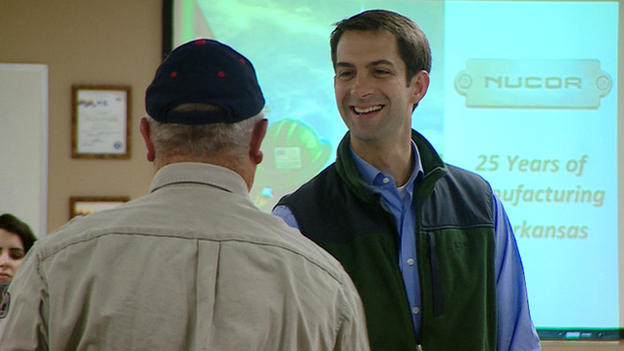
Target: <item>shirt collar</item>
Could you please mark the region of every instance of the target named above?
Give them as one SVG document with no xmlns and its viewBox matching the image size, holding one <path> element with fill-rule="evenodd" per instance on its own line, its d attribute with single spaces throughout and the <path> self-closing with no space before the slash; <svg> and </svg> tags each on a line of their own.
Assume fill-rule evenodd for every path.
<svg viewBox="0 0 624 351">
<path fill-rule="evenodd" d="M 239 174 L 231 170 L 217 165 L 193 162 L 186 163 L 182 162 L 167 165 L 159 169 L 156 173 L 150 185 L 150 193 L 164 187 L 171 185 L 187 183 L 207 185 L 233 193 L 248 196 L 248 191 L 246 183 Z"/>
<path fill-rule="evenodd" d="M 354 160 L 355 164 L 361 175 L 363 180 L 370 186 L 376 186 L 375 181 L 376 179 L 380 179 L 388 177 L 393 180 L 391 176 L 380 171 L 371 165 L 353 151 L 349 143 L 349 147 Z M 414 167 L 406 187 L 412 190 L 414 181 L 417 177 L 421 177 L 424 173 L 419 152 L 413 139 L 411 143 L 412 146 L 413 154 L 415 158 Z"/>
</svg>

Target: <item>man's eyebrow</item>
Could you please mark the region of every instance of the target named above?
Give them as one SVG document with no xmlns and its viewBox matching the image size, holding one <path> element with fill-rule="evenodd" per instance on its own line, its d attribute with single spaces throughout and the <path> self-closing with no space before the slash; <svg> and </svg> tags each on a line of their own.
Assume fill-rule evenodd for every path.
<svg viewBox="0 0 624 351">
<path fill-rule="evenodd" d="M 391 61 L 384 59 L 383 59 L 371 62 L 366 65 L 367 68 L 383 65 L 392 66 L 390 67 L 395 67 L 395 66 Z M 354 64 L 346 62 L 337 62 L 335 66 L 337 69 L 338 67 L 345 68 L 350 68 L 355 66 Z"/>
<path fill-rule="evenodd" d="M 344 62 L 337 62 L 335 65 L 335 67 L 340 67 L 345 68 L 345 67 L 347 68 L 354 67 L 354 65 L 350 63 Z"/>
<path fill-rule="evenodd" d="M 381 60 L 374 61 L 368 64 L 367 63 L 367 67 L 373 67 L 381 65 L 386 65 L 394 67 L 395 65 L 390 61 L 385 59 L 381 59 Z"/>
</svg>

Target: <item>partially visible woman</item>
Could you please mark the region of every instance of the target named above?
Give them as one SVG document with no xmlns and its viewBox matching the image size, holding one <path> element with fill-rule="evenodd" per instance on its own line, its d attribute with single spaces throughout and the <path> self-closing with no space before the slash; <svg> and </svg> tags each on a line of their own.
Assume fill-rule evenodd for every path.
<svg viewBox="0 0 624 351">
<path fill-rule="evenodd" d="M 28 225 L 9 213 L 0 215 L 0 283 L 10 283 L 15 275 L 25 256 L 36 240 L 35 236 Z"/>
</svg>

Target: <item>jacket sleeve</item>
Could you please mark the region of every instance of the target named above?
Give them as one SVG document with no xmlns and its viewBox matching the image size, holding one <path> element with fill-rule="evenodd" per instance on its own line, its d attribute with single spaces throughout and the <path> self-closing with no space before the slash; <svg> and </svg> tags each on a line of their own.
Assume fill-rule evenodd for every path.
<svg viewBox="0 0 624 351">
<path fill-rule="evenodd" d="M 343 305 L 343 317 L 338 329 L 334 351 L 370 351 L 370 348 L 365 315 L 362 302 L 357 291 L 348 275 L 345 280 L 348 284 L 343 291 L 344 304 Z"/>
<path fill-rule="evenodd" d="M 338 330 L 334 351 L 370 351 L 365 315 L 361 299 L 357 291 L 350 278 L 345 277 L 349 284 L 348 289 L 345 290 L 351 294 L 345 294 L 344 312 L 342 322 Z M 272 214 L 282 218 L 291 228 L 299 229 L 298 224 L 292 212 L 287 206 L 282 205 L 277 207 L 273 210 Z"/>
<path fill-rule="evenodd" d="M 533 351 L 541 350 L 540 341 L 532 321 L 530 314 L 524 272 L 513 230 L 502 204 L 495 194 L 493 204 L 494 208 L 496 239 L 495 265 L 497 281 L 496 280 L 498 325 L 497 350 L 504 351 L 528 350 Z"/>
<path fill-rule="evenodd" d="M 26 350 L 48 351 L 48 339 L 46 321 L 47 302 L 43 300 L 48 297 L 44 281 L 39 273 L 39 262 L 36 243 L 27 255 L 8 289 L 8 303 L 0 316 L 0 350 L 8 351 L 19 350 Z"/>
</svg>

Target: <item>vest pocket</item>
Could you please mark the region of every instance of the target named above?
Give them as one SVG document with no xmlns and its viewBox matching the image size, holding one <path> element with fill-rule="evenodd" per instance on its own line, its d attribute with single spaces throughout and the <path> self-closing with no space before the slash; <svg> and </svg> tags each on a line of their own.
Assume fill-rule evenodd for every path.
<svg viewBox="0 0 624 351">
<path fill-rule="evenodd" d="M 443 295 L 441 278 L 440 273 L 440 266 L 438 257 L 436 249 L 436 245 L 435 236 L 433 232 L 427 232 L 428 239 L 429 243 L 429 250 L 428 254 L 430 259 L 431 271 L 432 288 L 433 302 L 433 313 L 435 318 L 442 315 L 443 309 Z"/>
</svg>

